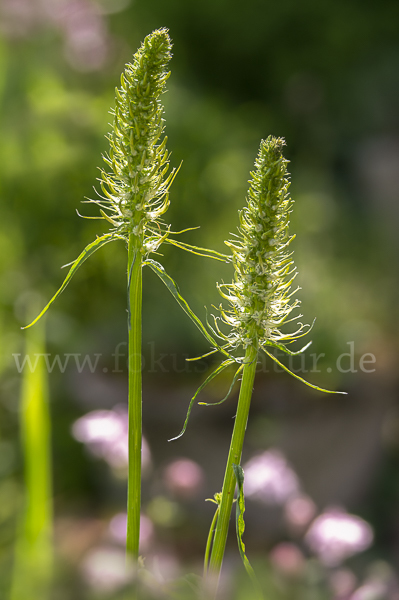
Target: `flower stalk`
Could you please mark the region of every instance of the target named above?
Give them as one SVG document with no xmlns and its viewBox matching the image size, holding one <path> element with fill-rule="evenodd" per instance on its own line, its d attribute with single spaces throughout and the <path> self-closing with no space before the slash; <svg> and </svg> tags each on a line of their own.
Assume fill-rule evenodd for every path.
<svg viewBox="0 0 399 600">
<path fill-rule="evenodd" d="M 257 347 L 251 345 L 246 349 L 245 361 L 236 416 L 225 473 L 217 522 L 210 561 L 210 571 L 219 573 L 221 569 L 227 537 L 231 512 L 236 484 L 236 480 L 233 468 L 234 464 L 239 465 L 241 461 L 241 457 L 245 433 L 248 419 L 256 368 L 258 351 Z"/>
<path fill-rule="evenodd" d="M 142 441 L 142 370 L 141 357 L 142 335 L 142 266 L 141 255 L 137 247 L 136 238 L 132 235 L 129 240 L 128 257 L 128 299 L 129 303 L 128 342 L 128 448 L 129 455 L 128 472 L 127 525 L 126 551 L 128 555 L 137 560 L 139 553 L 141 494 L 141 463 Z"/>
<path fill-rule="evenodd" d="M 293 203 L 288 192 L 290 183 L 287 171 L 287 162 L 282 153 L 285 143 L 283 139 L 270 136 L 261 142 L 250 184 L 246 205 L 239 215 L 240 224 L 237 235 L 226 243 L 233 252 L 234 278 L 231 284 L 217 285 L 222 296 L 228 303 L 228 308 L 219 307 L 219 316 L 214 317 L 214 328 L 220 339 L 224 342 L 223 349 L 228 352 L 238 350 L 240 355 L 230 359 L 240 365 L 234 377 L 243 369 L 236 416 L 228 457 L 209 566 L 209 579 L 215 596 L 224 555 L 236 482 L 239 488 L 240 502 L 244 507 L 243 480 L 244 475 L 240 464 L 254 381 L 259 350 L 263 351 L 293 376 L 312 388 L 328 392 L 306 381 L 286 368 L 267 348 L 274 347 L 290 355 L 299 354 L 307 348 L 309 344 L 297 352 L 290 351 L 286 346 L 309 332 L 309 326 L 298 323 L 297 329 L 288 333 L 281 330 L 282 326 L 301 317 L 291 317 L 292 312 L 299 306 L 299 301 L 292 298 L 296 291 L 291 289 L 296 272 L 289 246 L 294 237 L 289 234 L 289 218 Z M 241 537 L 244 530 L 243 513 L 239 512 L 237 533 L 240 551 L 245 567 L 254 581 L 254 574 L 247 558 Z M 219 322 L 231 328 L 227 334 L 222 331 Z"/>
<path fill-rule="evenodd" d="M 166 68 L 171 56 L 171 44 L 167 30 L 156 31 L 145 39 L 132 64 L 127 65 L 121 77 L 121 88 L 116 90 L 113 132 L 109 135 L 110 153 L 103 158 L 112 171 L 101 170 L 101 185 L 104 196 L 99 203 L 102 216 L 112 224 L 114 233 L 126 237 L 128 245 L 128 331 L 129 359 L 128 408 L 129 412 L 128 445 L 129 449 L 126 554 L 136 560 L 139 556 L 141 489 L 142 405 L 141 347 L 142 343 L 142 277 L 143 257 L 157 250 L 170 231 L 160 220 L 169 205 L 169 187 L 174 177 L 174 170 L 168 175 L 168 153 L 166 147 L 166 138 L 161 139 L 164 130 L 160 97 L 165 90 L 165 83 L 169 75 Z"/>
</svg>

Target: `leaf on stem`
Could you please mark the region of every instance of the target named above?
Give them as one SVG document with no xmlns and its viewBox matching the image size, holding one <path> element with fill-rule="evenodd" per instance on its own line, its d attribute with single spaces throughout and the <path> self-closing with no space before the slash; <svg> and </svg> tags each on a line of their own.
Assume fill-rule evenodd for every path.
<svg viewBox="0 0 399 600">
<path fill-rule="evenodd" d="M 262 346 L 262 350 L 275 362 L 282 368 L 292 376 L 300 381 L 309 387 L 325 393 L 329 393 L 342 394 L 346 395 L 347 392 L 338 391 L 334 390 L 328 390 L 312 384 L 299 376 L 293 372 L 276 358 L 275 356 L 267 351 Z"/>
<path fill-rule="evenodd" d="M 211 403 L 200 402 L 197 404 L 204 406 L 215 406 L 223 403 L 229 397 L 236 382 L 240 374 L 244 367 L 244 363 L 238 367 L 238 368 L 234 376 L 231 384 L 229 389 L 227 393 L 223 399 L 217 402 Z"/>
<path fill-rule="evenodd" d="M 194 254 L 208 258 L 212 258 L 224 262 L 231 262 L 232 258 L 231 256 L 223 254 L 213 250 L 192 245 L 168 238 L 164 241 L 181 249 Z"/>
<path fill-rule="evenodd" d="M 213 339 L 200 320 L 193 312 L 186 301 L 181 295 L 176 282 L 166 272 L 163 266 L 158 262 L 148 258 L 143 263 L 143 265 L 147 265 L 156 273 L 180 306 L 201 332 L 207 340 L 210 343 L 222 353 L 233 361 L 235 360 Z"/>
<path fill-rule="evenodd" d="M 31 323 L 21 329 L 27 329 L 33 325 L 44 315 L 55 300 L 64 290 L 73 276 L 81 265 L 93 254 L 101 247 L 110 242 L 120 239 L 124 240 L 124 237 L 121 236 L 114 233 L 109 233 L 99 237 L 93 242 L 88 245 L 72 264 L 72 265 L 68 273 L 61 286 L 55 294 L 41 312 Z"/>
<path fill-rule="evenodd" d="M 185 432 L 194 402 L 197 396 L 207 384 L 211 382 L 214 378 L 226 368 L 235 362 L 234 360 L 229 358 L 221 363 L 206 379 L 199 387 L 192 398 L 189 405 L 186 416 L 182 431 L 175 437 L 168 440 L 169 441 L 174 441 L 181 437 Z"/>
<path fill-rule="evenodd" d="M 274 342 L 267 341 L 262 345 L 268 345 L 266 346 L 274 347 L 282 351 L 290 356 L 296 356 L 303 353 L 305 351 L 309 348 L 312 343 L 312 341 L 309 342 L 303 347 L 299 350 L 294 352 L 289 350 L 285 345 Z"/>
<path fill-rule="evenodd" d="M 127 301 L 128 323 L 128 329 L 130 332 L 131 326 L 131 319 L 130 298 L 130 291 L 133 268 L 136 258 L 136 251 L 134 251 L 134 252 L 129 272 L 127 290 Z"/>
<path fill-rule="evenodd" d="M 241 466 L 236 464 L 232 464 L 237 484 L 238 492 L 236 507 L 236 529 L 238 545 L 241 557 L 245 568 L 257 592 L 260 599 L 263 599 L 263 595 L 254 571 L 245 553 L 245 545 L 242 539 L 243 534 L 245 530 L 244 514 L 245 510 L 245 502 L 243 485 L 244 483 L 244 472 Z"/>
</svg>

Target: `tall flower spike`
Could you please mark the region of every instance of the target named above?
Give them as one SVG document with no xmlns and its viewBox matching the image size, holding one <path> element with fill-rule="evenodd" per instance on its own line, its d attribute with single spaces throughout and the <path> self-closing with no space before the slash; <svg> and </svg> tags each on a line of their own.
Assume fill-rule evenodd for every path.
<svg viewBox="0 0 399 600">
<path fill-rule="evenodd" d="M 233 262 L 235 270 L 233 283 L 218 285 L 221 295 L 229 301 L 230 307 L 226 310 L 220 308 L 221 320 L 231 327 L 231 332 L 226 339 L 232 347 L 255 345 L 289 343 L 301 336 L 305 326 L 300 324 L 299 329 L 293 333 L 285 334 L 280 331 L 281 326 L 288 321 L 291 313 L 299 304 L 298 299 L 292 300 L 291 284 L 297 273 L 288 247 L 295 236 L 290 236 L 288 231 L 289 217 L 293 203 L 288 192 L 289 182 L 287 168 L 288 161 L 283 156 L 282 152 L 285 142 L 282 138 L 269 137 L 261 142 L 248 193 L 247 204 L 239 214 L 240 223 L 238 239 L 225 242 L 233 251 Z"/>
<path fill-rule="evenodd" d="M 35 320 L 26 327 L 32 326 L 44 315 L 56 298 L 60 295 L 81 265 L 102 246 L 116 240 L 125 240 L 127 244 L 133 235 L 135 239 L 135 246 L 143 265 L 148 265 L 157 274 L 200 329 L 209 341 L 210 337 L 189 308 L 182 304 L 176 284 L 164 271 L 162 266 L 147 257 L 157 251 L 162 243 L 168 243 L 192 253 L 226 262 L 231 258 L 212 250 L 186 244 L 171 238 L 169 234 L 182 232 L 171 232 L 170 227 L 161 220 L 169 205 L 169 188 L 177 172 L 176 168 L 169 172 L 169 154 L 166 148 L 167 137 L 163 137 L 164 127 L 163 108 L 160 98 L 165 91 L 165 85 L 170 73 L 166 70 L 171 57 L 172 44 L 167 29 L 162 28 L 148 35 L 134 56 L 132 64 L 127 64 L 121 78 L 121 87 L 116 89 L 113 129 L 108 136 L 110 152 L 102 157 L 111 171 L 101 170 L 100 184 L 103 194 L 97 199 L 87 199 L 85 203 L 94 203 L 100 207 L 101 217 L 84 217 L 91 219 L 104 219 L 112 225 L 110 232 L 98 237 L 69 265 L 70 269 L 62 285 Z M 218 345 L 212 340 L 213 346 Z"/>
<path fill-rule="evenodd" d="M 124 236 L 131 234 L 137 235 L 141 240 L 142 253 L 146 254 L 157 250 L 168 231 L 160 221 L 160 217 L 165 213 L 169 205 L 168 191 L 175 174 L 174 168 L 168 176 L 168 152 L 166 148 L 167 138 L 162 136 L 164 130 L 163 109 L 160 99 L 165 90 L 165 83 L 170 74 L 167 69 L 171 54 L 172 45 L 166 29 L 160 29 L 147 36 L 140 48 L 136 53 L 132 64 L 127 64 L 121 78 L 121 88 L 116 90 L 113 130 L 109 136 L 110 154 L 103 157 L 112 172 L 101 171 L 101 185 L 105 198 L 96 202 L 102 207 L 108 209 L 109 214 L 101 210 L 102 215 L 113 225 L 113 231 Z"/>
</svg>

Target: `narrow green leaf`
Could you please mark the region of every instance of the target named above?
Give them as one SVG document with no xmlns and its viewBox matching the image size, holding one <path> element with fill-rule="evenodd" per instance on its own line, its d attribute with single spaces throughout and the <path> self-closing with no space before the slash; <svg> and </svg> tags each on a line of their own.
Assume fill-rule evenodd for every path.
<svg viewBox="0 0 399 600">
<path fill-rule="evenodd" d="M 242 539 L 245 529 L 244 515 L 245 509 L 245 502 L 243 484 L 244 486 L 244 472 L 241 466 L 236 464 L 232 464 L 237 484 L 238 490 L 236 508 L 236 529 L 238 545 L 241 557 L 245 568 L 258 594 L 260 599 L 263 599 L 263 595 L 254 571 L 245 553 L 245 545 Z"/>
<path fill-rule="evenodd" d="M 219 351 L 217 350 L 219 349 L 214 349 L 202 355 L 196 357 L 188 358 L 184 359 L 188 362 L 191 361 L 196 361 L 209 356 Z"/>
<path fill-rule="evenodd" d="M 213 339 L 200 320 L 193 312 L 186 301 L 181 295 L 178 287 L 176 283 L 166 272 L 163 266 L 158 262 L 148 258 L 143 263 L 144 265 L 148 265 L 159 277 L 164 284 L 168 289 L 179 305 L 201 332 L 207 340 L 210 343 L 227 357 L 231 358 L 228 352 L 221 348 L 217 342 Z"/>
<path fill-rule="evenodd" d="M 88 245 L 73 263 L 68 273 L 61 286 L 55 294 L 37 317 L 28 325 L 21 329 L 27 329 L 33 325 L 44 315 L 55 300 L 63 291 L 66 287 L 73 276 L 81 265 L 97 250 L 101 247 L 110 242 L 119 239 L 125 239 L 121 236 L 117 235 L 113 232 L 97 238 L 95 241 Z"/>
<path fill-rule="evenodd" d="M 168 238 L 164 241 L 181 249 L 194 254 L 208 258 L 212 258 L 224 262 L 231 262 L 232 258 L 231 256 L 223 254 L 213 250 L 192 245 Z"/>
<path fill-rule="evenodd" d="M 204 576 L 206 576 L 208 571 L 210 552 L 211 552 L 212 542 L 214 537 L 214 533 L 216 529 L 217 521 L 219 513 L 219 505 L 218 505 L 211 523 L 210 529 L 208 535 L 205 552 L 204 561 Z M 215 500 L 207 499 L 213 502 L 217 503 Z"/>
<path fill-rule="evenodd" d="M 131 282 L 133 267 L 135 263 L 136 257 L 136 251 L 134 251 L 132 261 L 130 268 L 128 279 L 127 292 L 127 301 L 128 323 L 128 329 L 130 332 L 131 326 L 131 318 L 130 297 L 130 290 Z"/>
<path fill-rule="evenodd" d="M 229 397 L 236 382 L 240 374 L 244 367 L 243 363 L 242 365 L 240 365 L 235 374 L 229 389 L 225 397 L 221 400 L 217 402 L 211 403 L 200 402 L 198 403 L 199 405 L 208 406 L 215 406 L 220 404 L 224 402 Z"/>
<path fill-rule="evenodd" d="M 199 387 L 195 393 L 191 400 L 187 411 L 186 418 L 184 423 L 183 428 L 179 434 L 175 437 L 168 440 L 169 441 L 174 441 L 181 437 L 185 432 L 191 412 L 194 403 L 197 396 L 207 384 L 211 382 L 214 378 L 226 368 L 235 362 L 233 359 L 229 358 L 221 363 L 206 379 Z"/>
<path fill-rule="evenodd" d="M 310 383 L 293 372 L 289 369 L 282 363 L 272 354 L 267 351 L 262 346 L 262 350 L 273 360 L 281 367 L 292 376 L 300 381 L 306 385 L 312 388 L 325 393 L 329 393 L 342 394 L 346 395 L 348 393 L 346 392 L 331 390 L 327 390 Z"/>
<path fill-rule="evenodd" d="M 309 348 L 312 343 L 312 340 L 299 350 L 295 352 L 290 351 L 285 345 L 274 342 L 265 341 L 267 342 L 263 345 L 265 345 L 276 348 L 291 356 L 295 356 L 301 354 Z"/>
</svg>

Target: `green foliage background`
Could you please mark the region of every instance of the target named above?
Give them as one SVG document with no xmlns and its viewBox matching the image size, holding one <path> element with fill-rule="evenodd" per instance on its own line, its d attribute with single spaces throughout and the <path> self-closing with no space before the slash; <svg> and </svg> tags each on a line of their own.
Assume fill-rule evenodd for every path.
<svg viewBox="0 0 399 600">
<path fill-rule="evenodd" d="M 377 536 L 376 555 L 395 561 L 399 540 L 391 525 L 397 521 L 398 463 L 397 351 L 399 164 L 399 4 L 393 0 L 260 1 L 206 0 L 199 2 L 151 0 L 84 0 L 64 4 L 70 12 L 81 4 L 97 8 L 105 59 L 94 68 L 68 54 L 67 30 L 44 15 L 36 1 L 15 17 L 5 1 L 0 8 L 0 209 L 0 333 L 1 337 L 0 376 L 0 474 L 0 540 L 4 590 L 8 586 L 15 513 L 23 485 L 16 430 L 20 381 L 12 353 L 24 353 L 23 323 L 33 293 L 49 299 L 64 278 L 60 266 L 73 260 L 95 235 L 106 231 L 101 222 L 80 220 L 75 211 L 94 216 L 95 210 L 79 202 L 92 194 L 102 153 L 107 149 L 108 114 L 123 67 L 146 34 L 158 27 L 168 26 L 175 47 L 165 104 L 166 129 L 174 167 L 184 163 L 173 185 L 168 219 L 174 230 L 199 225 L 200 229 L 185 235 L 184 241 L 224 251 L 223 242 L 235 229 L 260 139 L 270 134 L 286 137 L 292 179 L 294 248 L 305 321 L 318 320 L 312 333 L 314 352 L 326 354 L 316 383 L 350 390 L 349 400 L 318 399 L 304 400 L 307 392 L 287 383 L 285 375 L 264 377 L 266 405 L 256 399 L 248 446 L 254 451 L 284 439 L 285 423 L 316 412 L 326 424 L 332 411 L 345 421 L 345 410 L 361 416 L 364 396 L 379 429 L 369 455 L 368 473 L 352 493 L 320 496 L 320 502 L 340 500 L 373 522 Z M 120 243 L 102 249 L 81 271 L 47 317 L 48 353 L 102 353 L 101 366 L 112 372 L 114 347 L 126 340 L 126 251 Z M 83 390 L 92 380 L 67 370 L 65 375 L 55 372 L 51 376 L 54 446 L 56 514 L 103 514 L 123 505 L 123 490 L 111 492 L 90 473 L 94 465 L 81 460 L 84 451 L 69 435 L 70 424 L 85 411 L 114 404 L 100 393 L 100 406 Z M 156 457 L 188 454 L 201 462 L 204 427 L 215 444 L 214 466 L 209 471 L 209 495 L 217 491 L 227 448 L 216 440 L 228 440 L 234 406 L 193 422 L 191 443 L 166 449 L 166 439 L 178 431 L 188 399 L 203 375 L 186 371 L 177 375 L 171 370 L 144 375 L 151 399 L 144 426 Z M 144 352 L 197 355 L 207 347 L 151 273 L 144 273 Z M 205 317 L 204 304 L 220 303 L 214 282 L 231 278 L 230 267 L 166 248 L 163 263 L 197 313 Z M 366 352 L 376 355 L 376 373 L 340 374 L 335 367 L 336 356 L 348 350 L 347 341 L 354 341 L 357 359 Z M 296 466 L 310 489 L 313 481 L 305 453 Z M 111 375 L 97 384 L 124 390 L 124 374 Z M 284 391 L 271 391 L 272 405 L 266 388 L 269 380 Z M 196 537 L 199 548 L 206 535 L 200 531 Z M 331 455 L 341 437 L 332 438 Z"/>
</svg>

